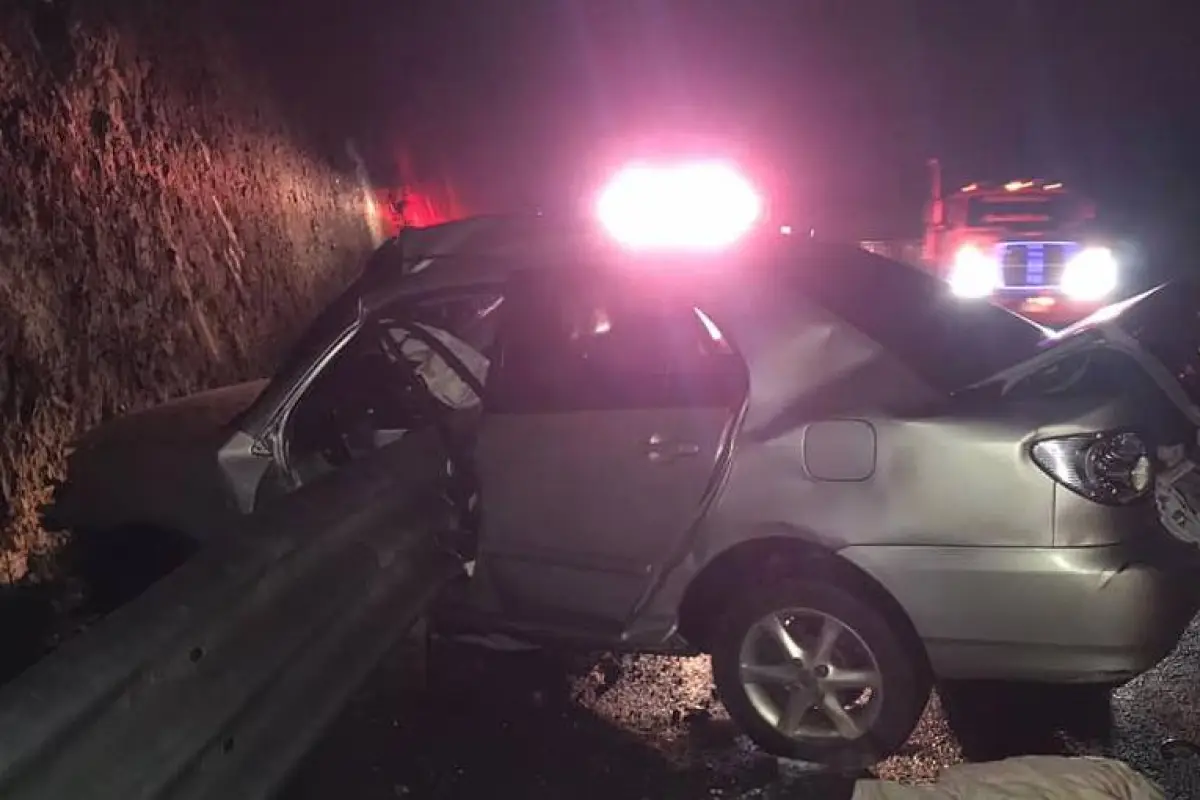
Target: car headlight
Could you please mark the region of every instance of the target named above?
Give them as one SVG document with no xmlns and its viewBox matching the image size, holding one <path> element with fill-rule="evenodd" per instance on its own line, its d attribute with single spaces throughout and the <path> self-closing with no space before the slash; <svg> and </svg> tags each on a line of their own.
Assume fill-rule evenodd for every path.
<svg viewBox="0 0 1200 800">
<path fill-rule="evenodd" d="M 1032 448 L 1031 454 L 1035 463 L 1052 477 L 1073 491 L 1096 502 L 1111 505 L 1125 505 L 1146 497 L 1153 486 L 1153 467 L 1147 447 L 1141 438 L 1131 431 L 1052 438 L 1036 442 Z"/>
<path fill-rule="evenodd" d="M 999 262 L 975 246 L 967 245 L 957 251 L 948 280 L 952 292 L 959 297 L 968 298 L 981 298 L 989 296 L 1002 285 Z"/>
<path fill-rule="evenodd" d="M 1116 258 L 1109 248 L 1101 247 L 1091 247 L 1085 249 L 1068 261 L 1064 270 L 1061 284 L 1063 293 L 1069 298 L 1079 300 L 1100 300 L 1115 291 L 1118 285 L 1118 266 Z"/>
</svg>

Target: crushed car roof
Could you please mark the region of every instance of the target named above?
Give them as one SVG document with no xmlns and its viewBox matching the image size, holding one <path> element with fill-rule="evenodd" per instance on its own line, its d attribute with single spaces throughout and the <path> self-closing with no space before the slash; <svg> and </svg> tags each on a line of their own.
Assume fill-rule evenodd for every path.
<svg viewBox="0 0 1200 800">
<path fill-rule="evenodd" d="M 381 246 L 370 258 L 354 290 L 364 296 L 402 285 L 412 292 L 505 280 L 516 270 L 565 269 L 580 271 L 617 268 L 650 274 L 709 264 L 723 264 L 725 272 L 734 266 L 743 278 L 749 270 L 786 263 L 792 271 L 816 260 L 876 258 L 854 246 L 786 236 L 772 230 L 746 240 L 727 251 L 712 253 L 635 253 L 624 250 L 594 226 L 578 220 L 535 215 L 523 216 L 496 215 L 470 218 L 429 227 L 409 229 Z"/>
<path fill-rule="evenodd" d="M 824 401 L 846 404 L 853 395 L 886 405 L 892 387 L 911 382 L 895 371 L 899 364 L 914 365 L 928 387 L 944 393 L 985 378 L 1031 355 L 1045 338 L 1044 330 L 989 303 L 964 303 L 948 294 L 944 282 L 932 275 L 850 246 L 774 234 L 751 237 L 724 252 L 674 255 L 629 253 L 586 224 L 533 216 L 476 218 L 407 232 L 377 250 L 359 279 L 323 311 L 294 346 L 257 405 L 261 408 L 277 404 L 336 338 L 356 328 L 359 321 L 405 298 L 448 290 L 499 287 L 519 274 L 616 274 L 635 291 L 667 289 L 712 312 L 749 361 L 758 400 L 811 395 L 812 387 L 844 369 L 866 383 L 852 390 L 844 386 Z M 807 370 L 807 390 L 795 384 Z M 766 407 L 759 401 L 750 416 Z"/>
</svg>

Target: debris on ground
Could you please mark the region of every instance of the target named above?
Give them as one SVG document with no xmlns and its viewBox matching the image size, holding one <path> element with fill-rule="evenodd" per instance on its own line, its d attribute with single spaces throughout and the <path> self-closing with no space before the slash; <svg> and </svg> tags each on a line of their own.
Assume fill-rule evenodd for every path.
<svg viewBox="0 0 1200 800">
<path fill-rule="evenodd" d="M 852 800 L 1163 800 L 1164 794 L 1160 788 L 1124 763 L 1112 759 L 1092 757 L 1027 756 L 977 764 L 962 764 L 947 768 L 933 785 L 919 787 L 878 780 L 862 780 L 856 785 Z"/>
</svg>

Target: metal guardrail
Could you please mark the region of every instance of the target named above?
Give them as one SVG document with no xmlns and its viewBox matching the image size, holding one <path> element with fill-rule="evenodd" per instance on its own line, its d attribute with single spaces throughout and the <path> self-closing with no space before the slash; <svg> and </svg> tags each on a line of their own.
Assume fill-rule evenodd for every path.
<svg viewBox="0 0 1200 800">
<path fill-rule="evenodd" d="M 0 796 L 8 800 L 175 798 L 259 798 L 270 797 L 381 657 L 409 630 L 435 592 L 463 570 L 457 558 L 437 548 L 433 534 L 450 523 L 450 511 L 440 492 L 445 462 L 436 440 L 412 435 L 365 461 L 284 499 L 214 543 L 140 597 L 57 650 L 0 691 Z"/>
</svg>

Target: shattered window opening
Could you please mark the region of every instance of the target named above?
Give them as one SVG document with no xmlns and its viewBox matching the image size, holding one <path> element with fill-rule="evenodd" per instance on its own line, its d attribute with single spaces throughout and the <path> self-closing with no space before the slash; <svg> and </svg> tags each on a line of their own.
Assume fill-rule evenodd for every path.
<svg viewBox="0 0 1200 800">
<path fill-rule="evenodd" d="M 486 382 L 490 360 L 488 355 L 496 335 L 496 311 L 503 306 L 503 296 L 491 290 L 407 303 L 362 329 L 310 384 L 293 409 L 284 433 L 289 466 L 299 486 L 399 440 L 409 431 L 429 426 L 428 407 L 414 394 L 416 387 L 404 387 L 397 368 L 376 339 L 385 330 L 424 388 L 449 413 L 479 414 L 481 401 L 474 390 L 434 348 L 409 332 L 413 325 L 419 325 L 426 335 L 436 338 L 482 384 Z"/>
<path fill-rule="evenodd" d="M 625 295 L 611 290 L 581 291 L 577 288 L 555 292 L 541 288 L 510 299 L 515 304 L 503 325 L 501 377 L 491 399 L 494 408 L 581 410 L 603 408 L 726 405 L 734 392 L 740 399 L 745 383 L 745 368 L 712 319 L 691 304 Z"/>
</svg>

